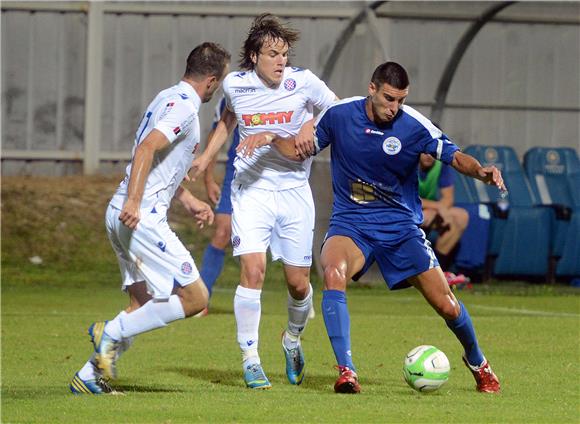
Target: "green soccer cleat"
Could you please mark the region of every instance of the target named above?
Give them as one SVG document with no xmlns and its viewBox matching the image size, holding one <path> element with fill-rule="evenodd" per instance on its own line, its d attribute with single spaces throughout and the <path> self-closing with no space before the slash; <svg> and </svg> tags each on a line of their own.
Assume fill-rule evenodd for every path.
<svg viewBox="0 0 580 424">
<path fill-rule="evenodd" d="M 253 389 L 269 389 L 272 387 L 262 368 L 261 364 L 254 363 L 254 364 L 248 364 L 244 370 L 244 379 L 247 387 Z"/>
<path fill-rule="evenodd" d="M 296 348 L 288 349 L 284 344 L 285 330 L 282 334 L 282 347 L 285 355 L 286 363 L 286 374 L 288 379 L 291 384 L 296 385 L 300 385 L 304 378 L 304 372 L 305 364 L 303 351 L 299 339 L 296 346 Z"/>
<path fill-rule="evenodd" d="M 91 394 L 95 395 L 106 394 L 120 395 L 123 392 L 119 392 L 113 389 L 103 378 L 99 377 L 95 379 L 87 380 L 82 380 L 77 372 L 70 383 L 69 388 L 73 394 L 77 395 L 86 394 Z"/>
<path fill-rule="evenodd" d="M 116 378 L 116 366 L 115 362 L 117 357 L 117 353 L 119 346 L 119 342 L 111 338 L 105 331 L 106 320 L 105 322 L 96 322 L 91 325 L 88 330 L 89 335 L 93 344 L 96 355 L 95 356 L 96 365 L 99 370 L 106 379 L 112 379 Z"/>
</svg>

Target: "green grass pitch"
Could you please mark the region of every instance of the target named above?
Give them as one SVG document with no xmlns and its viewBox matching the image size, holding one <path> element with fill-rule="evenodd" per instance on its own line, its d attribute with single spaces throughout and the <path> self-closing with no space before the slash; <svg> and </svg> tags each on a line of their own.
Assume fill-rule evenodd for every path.
<svg viewBox="0 0 580 424">
<path fill-rule="evenodd" d="M 319 309 L 320 294 L 316 293 L 317 315 L 309 324 L 303 341 L 307 363 L 306 379 L 300 387 L 291 386 L 286 380 L 279 335 L 285 324 L 285 293 L 279 286 L 264 291 L 260 344 L 262 361 L 274 387 L 268 391 L 251 391 L 243 385 L 232 307 L 233 289 L 217 290 L 213 299 L 211 313 L 207 318 L 177 322 L 164 329 L 141 336 L 119 362 L 119 378 L 114 385 L 125 392 L 125 396 L 73 396 L 68 391 L 69 380 L 90 354 L 92 348 L 85 330 L 92 320 L 110 318 L 124 305 L 125 299 L 116 287 L 21 287 L 4 283 L 2 297 L 2 422 L 73 422 L 77 423 L 118 422 L 186 423 L 191 422 L 535 422 L 579 422 L 578 298 L 574 296 L 523 296 L 465 294 L 461 297 L 471 310 L 481 344 L 502 382 L 502 393 L 498 395 L 479 394 L 474 389 L 474 381 L 460 361 L 461 348 L 444 324 L 413 290 L 391 293 L 379 288 L 349 290 L 349 305 L 352 317 L 353 351 L 363 390 L 360 395 L 336 395 L 332 389 L 336 374 L 333 356 Z M 412 391 L 402 379 L 402 362 L 407 351 L 418 344 L 434 344 L 450 357 L 452 368 L 449 382 L 434 394 L 421 394 Z"/>
<path fill-rule="evenodd" d="M 414 289 L 390 292 L 380 283 L 370 288 L 352 286 L 347 293 L 351 315 L 353 354 L 362 387 L 360 395 L 336 395 L 332 388 L 338 373 L 333 369 L 335 361 L 320 312 L 321 282 L 314 277 L 316 316 L 308 325 L 303 340 L 306 358 L 306 376 L 302 386 L 292 386 L 286 382 L 280 336 L 286 322 L 286 297 L 280 265 L 269 266 L 266 277 L 260 338 L 261 360 L 274 388 L 267 391 L 254 391 L 244 388 L 239 350 L 236 340 L 232 301 L 239 265 L 229 257 L 213 298 L 209 317 L 185 320 L 139 337 L 118 363 L 119 377 L 113 386 L 124 391 L 124 396 L 73 396 L 67 388 L 70 380 L 92 351 L 86 331 L 92 321 L 113 318 L 126 304 L 126 297 L 120 291 L 118 269 L 103 228 L 104 208 L 120 177 L 104 178 L 4 178 L 2 183 L 1 422 L 10 423 L 370 423 L 580 423 L 580 292 L 561 286 L 552 287 L 500 281 L 458 294 L 470 310 L 482 348 L 502 382 L 501 395 L 477 394 L 473 378 L 461 362 L 461 347 L 449 330 Z M 420 344 L 432 344 L 445 352 L 451 363 L 450 379 L 440 390 L 428 395 L 415 392 L 403 382 L 402 367 L 406 352 Z M 170 219 L 175 229 L 196 258 L 200 258 L 212 229 L 194 230 L 178 207 Z M 37 255 L 44 259 L 41 265 L 30 264 L 29 257 Z"/>
</svg>

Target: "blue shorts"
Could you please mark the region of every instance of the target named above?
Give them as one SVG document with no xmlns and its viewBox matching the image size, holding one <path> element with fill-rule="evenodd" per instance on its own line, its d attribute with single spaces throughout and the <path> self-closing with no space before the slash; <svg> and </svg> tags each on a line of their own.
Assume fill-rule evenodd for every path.
<svg viewBox="0 0 580 424">
<path fill-rule="evenodd" d="M 353 276 L 353 280 L 357 281 L 370 268 L 373 263 L 377 262 L 382 275 L 390 290 L 406 288 L 410 286 L 406 279 L 420 274 L 439 265 L 430 243 L 426 238 L 424 232 L 420 231 L 420 235 L 413 235 L 409 238 L 405 234 L 401 234 L 401 242 L 397 244 L 387 243 L 379 239 L 371 237 L 355 228 L 348 228 L 341 225 L 331 224 L 327 233 L 325 240 L 333 236 L 339 235 L 351 238 L 362 252 L 365 258 L 365 263 L 362 269 Z"/>
<path fill-rule="evenodd" d="M 221 189 L 221 193 L 219 201 L 215 210 L 216 214 L 225 214 L 232 215 L 231 190 L 231 185 L 235 169 L 232 164 L 228 162 L 226 165 L 226 171 L 222 185 Z"/>
</svg>

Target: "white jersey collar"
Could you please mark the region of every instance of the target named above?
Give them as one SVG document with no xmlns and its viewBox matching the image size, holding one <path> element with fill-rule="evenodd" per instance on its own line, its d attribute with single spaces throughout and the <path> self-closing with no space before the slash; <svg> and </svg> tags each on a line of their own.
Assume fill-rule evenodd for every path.
<svg viewBox="0 0 580 424">
<path fill-rule="evenodd" d="M 181 80 L 177 85 L 179 88 L 179 90 L 184 92 L 191 100 L 194 104 L 197 110 L 199 110 L 201 106 L 202 101 L 195 89 L 188 83 L 185 81 Z"/>
</svg>

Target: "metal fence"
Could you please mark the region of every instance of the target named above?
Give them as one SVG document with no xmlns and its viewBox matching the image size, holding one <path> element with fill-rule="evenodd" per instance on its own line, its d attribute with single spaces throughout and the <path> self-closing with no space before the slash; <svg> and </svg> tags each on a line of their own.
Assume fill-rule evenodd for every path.
<svg viewBox="0 0 580 424">
<path fill-rule="evenodd" d="M 364 95 L 372 69 L 387 58 L 397 60 L 408 69 L 413 83 L 408 101 L 428 116 L 433 109 L 436 89 L 453 50 L 461 36 L 493 2 L 385 2 L 366 14 L 343 42 L 340 37 L 354 17 L 371 3 L 355 2 L 226 2 L 67 2 L 2 2 L 2 174 L 54 174 L 118 172 L 129 158 L 135 129 L 143 109 L 158 91 L 178 81 L 183 71 L 185 58 L 193 47 L 206 39 L 222 43 L 235 58 L 253 16 L 268 10 L 291 21 L 303 33 L 292 62 L 321 74 L 337 41 L 344 43 L 327 83 L 341 97 Z M 482 29 L 462 57 L 450 87 L 439 125 L 462 146 L 479 143 L 511 145 L 522 155 L 530 146 L 565 146 L 580 149 L 580 5 L 576 3 L 525 3 L 507 7 Z M 209 130 L 214 103 L 201 109 L 202 134 Z"/>
</svg>

